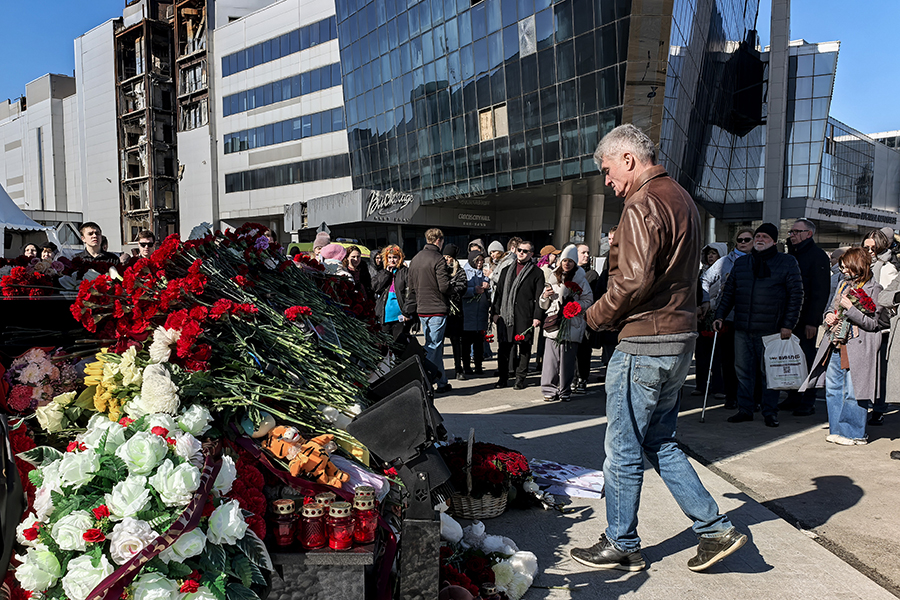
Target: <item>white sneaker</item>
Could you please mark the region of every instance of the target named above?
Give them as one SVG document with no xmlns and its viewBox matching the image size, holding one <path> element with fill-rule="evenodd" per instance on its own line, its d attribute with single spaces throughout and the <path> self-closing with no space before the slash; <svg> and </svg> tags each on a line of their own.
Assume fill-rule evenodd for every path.
<svg viewBox="0 0 900 600">
<path fill-rule="evenodd" d="M 837 439 L 833 442 L 839 445 L 846 446 L 866 445 L 868 440 L 864 439 L 852 439 L 841 436 L 837 436 Z"/>
<path fill-rule="evenodd" d="M 837 440 L 842 439 L 847 439 L 837 434 L 829 434 L 825 439 L 826 442 L 831 443 L 837 443 Z"/>
</svg>

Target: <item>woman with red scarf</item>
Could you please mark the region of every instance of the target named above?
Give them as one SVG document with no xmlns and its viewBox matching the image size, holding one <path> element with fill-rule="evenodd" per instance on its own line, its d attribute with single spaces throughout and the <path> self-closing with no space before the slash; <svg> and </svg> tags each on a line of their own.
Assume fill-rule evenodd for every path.
<svg viewBox="0 0 900 600">
<path fill-rule="evenodd" d="M 841 256 L 839 264 L 843 279 L 839 284 L 824 317 L 826 334 L 819 348 L 809 376 L 800 391 L 810 386 L 825 387 L 830 432 L 825 441 L 845 446 L 865 445 L 868 407 L 880 394 L 880 369 L 879 350 L 882 342 L 879 319 L 882 308 L 873 301 L 883 289 L 873 276 L 870 257 L 865 249 L 854 246 Z"/>
</svg>

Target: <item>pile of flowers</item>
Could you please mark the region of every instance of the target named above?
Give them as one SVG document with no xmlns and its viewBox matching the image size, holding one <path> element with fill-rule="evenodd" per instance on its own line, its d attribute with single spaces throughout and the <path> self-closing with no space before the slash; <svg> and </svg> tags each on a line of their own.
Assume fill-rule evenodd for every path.
<svg viewBox="0 0 900 600">
<path fill-rule="evenodd" d="M 78 378 L 74 367 L 75 361 L 59 350 L 50 353 L 40 348 L 33 348 L 14 360 L 2 378 L 9 386 L 8 398 L 0 394 L 0 404 L 7 413 L 28 415 L 40 405 L 46 404 L 58 395 L 75 389 Z"/>
<path fill-rule="evenodd" d="M 45 260 L 21 256 L 10 259 L 0 259 L 0 288 L 4 297 L 28 297 L 33 298 L 51 295 L 64 290 L 71 290 L 77 287 L 83 279 L 92 279 L 108 271 L 110 264 L 106 262 L 85 260 L 77 257 L 72 259 L 60 257 L 55 260 Z"/>
<path fill-rule="evenodd" d="M 467 464 L 468 443 L 463 440 L 438 448 L 451 472 L 451 482 L 457 490 L 464 492 L 468 490 L 468 471 L 471 472 L 472 489 L 470 495 L 476 499 L 486 494 L 499 496 L 513 484 L 521 484 L 530 476 L 530 470 L 527 459 L 520 453 L 498 445 L 484 442 L 474 442 L 472 449 L 472 458 L 471 465 Z"/>
<path fill-rule="evenodd" d="M 483 523 L 476 521 L 464 529 L 452 518 L 442 513 L 441 535 L 444 542 L 440 550 L 440 578 L 443 586 L 452 585 L 464 588 L 477 598 L 486 585 L 494 585 L 504 599 L 517 600 L 522 597 L 532 584 L 538 572 L 537 558 L 532 552 L 519 550 L 514 541 L 506 537 L 487 534 Z"/>
<path fill-rule="evenodd" d="M 99 587 L 113 586 L 128 597 L 181 597 L 194 599 L 257 598 L 272 567 L 262 541 L 252 532 L 237 501 L 222 497 L 231 490 L 237 472 L 233 459 L 224 455 L 219 466 L 213 452 L 202 450 L 199 440 L 183 426 L 190 408 L 177 418 L 163 413 L 114 422 L 99 413 L 91 419 L 85 432 L 72 441 L 64 454 L 50 447 L 38 447 L 23 453 L 22 458 L 39 467 L 28 474 L 38 488 L 33 510 L 18 527 L 18 539 L 28 550 L 17 558 L 16 578 L 23 589 L 54 599 L 83 600 Z"/>
</svg>

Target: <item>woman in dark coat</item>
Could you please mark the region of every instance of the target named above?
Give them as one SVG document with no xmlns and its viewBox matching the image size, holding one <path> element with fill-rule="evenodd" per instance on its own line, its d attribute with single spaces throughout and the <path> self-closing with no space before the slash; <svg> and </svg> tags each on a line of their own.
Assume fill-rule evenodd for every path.
<svg viewBox="0 0 900 600">
<path fill-rule="evenodd" d="M 881 338 L 879 318 L 883 308 L 875 303 L 882 289 L 873 276 L 870 257 L 864 248 L 855 247 L 848 250 L 839 260 L 844 279 L 839 285 L 825 315 L 826 336 L 819 348 L 808 378 L 799 391 L 804 391 L 808 386 L 825 387 L 830 434 L 825 441 L 846 446 L 867 444 L 866 433 L 867 406 L 879 396 L 881 379 L 879 353 Z"/>
<path fill-rule="evenodd" d="M 343 266 L 352 276 L 358 291 L 361 291 L 366 298 L 371 297 L 373 291 L 371 275 L 367 266 L 362 261 L 362 256 L 360 248 L 355 245 L 347 247 L 346 257 L 343 260 Z"/>
<path fill-rule="evenodd" d="M 403 314 L 401 309 L 406 301 L 407 291 L 408 269 L 404 262 L 404 253 L 397 245 L 387 245 L 382 252 L 382 261 L 384 268 L 377 273 L 372 281 L 373 291 L 376 295 L 376 313 L 378 320 L 382 325 L 382 329 L 395 340 L 408 334 L 412 324 L 411 316 Z"/>
<path fill-rule="evenodd" d="M 464 380 L 468 379 L 464 371 L 462 357 L 462 340 L 464 328 L 462 305 L 462 297 L 467 288 L 467 277 L 465 271 L 456 258 L 459 250 L 455 244 L 444 244 L 442 253 L 447 264 L 450 277 L 450 286 L 449 297 L 450 311 L 447 317 L 445 335 L 450 339 L 457 380 Z"/>
</svg>

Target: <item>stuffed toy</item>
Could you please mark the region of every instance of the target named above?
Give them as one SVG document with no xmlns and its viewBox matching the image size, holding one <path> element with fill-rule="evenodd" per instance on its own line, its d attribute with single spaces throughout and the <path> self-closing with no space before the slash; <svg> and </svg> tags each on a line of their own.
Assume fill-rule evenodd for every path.
<svg viewBox="0 0 900 600">
<path fill-rule="evenodd" d="M 327 434 L 318 436 L 309 440 L 304 439 L 296 428 L 279 425 L 270 430 L 267 437 L 261 446 L 277 457 L 288 461 L 291 475 L 296 476 L 303 473 L 323 484 L 338 488 L 349 479 L 348 474 L 340 470 L 330 461 L 328 453 L 325 448 L 329 444 L 333 445 L 333 435 Z"/>
</svg>

